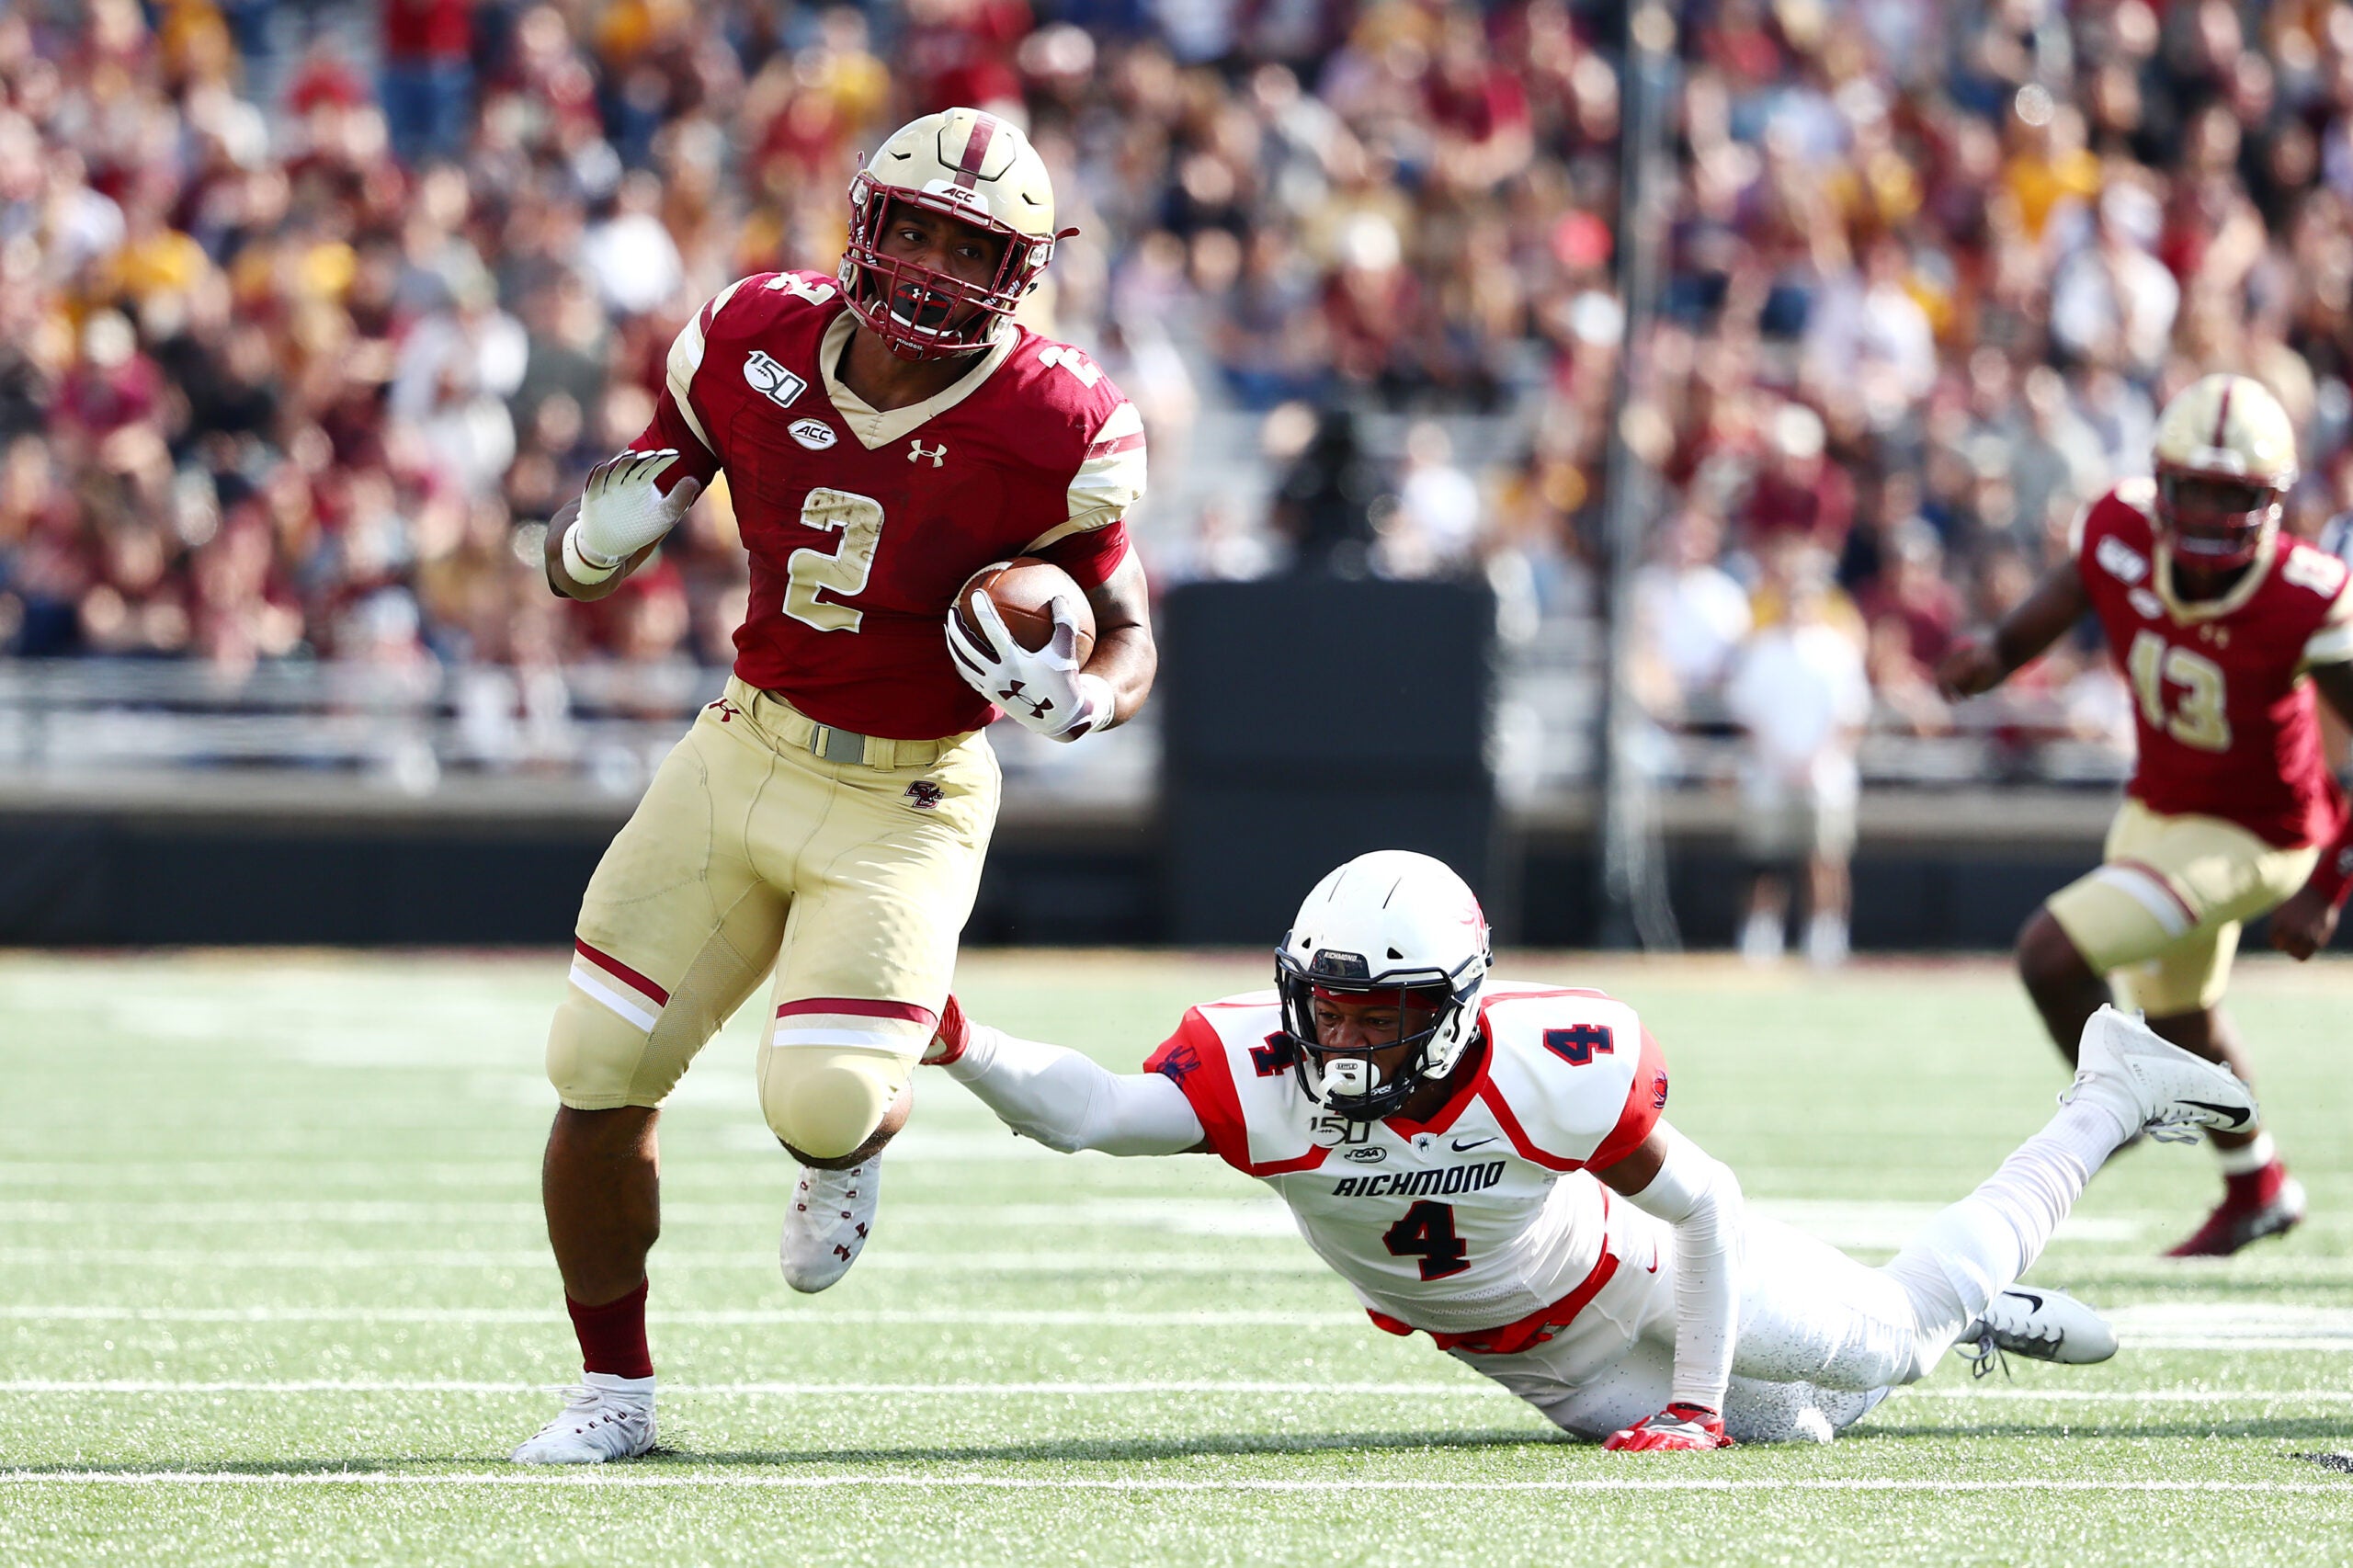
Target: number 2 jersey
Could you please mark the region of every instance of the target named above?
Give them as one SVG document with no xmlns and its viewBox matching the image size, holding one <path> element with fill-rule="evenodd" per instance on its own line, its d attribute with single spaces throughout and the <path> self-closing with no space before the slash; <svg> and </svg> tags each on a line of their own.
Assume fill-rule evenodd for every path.
<svg viewBox="0 0 2353 1568">
<path fill-rule="evenodd" d="M 736 634 L 736 674 L 825 725 L 894 739 L 934 739 L 983 727 L 997 711 L 961 681 L 945 651 L 943 623 L 958 586 L 981 567 L 1021 554 L 1043 555 L 1091 590 L 1109 577 L 1129 549 L 1123 516 L 1143 493 L 1145 455 L 1142 419 L 1110 380 L 1079 351 L 1008 323 L 973 367 L 939 395 L 904 409 L 875 412 L 835 379 L 855 324 L 835 282 L 820 274 L 787 272 L 745 278 L 719 292 L 673 342 L 655 416 L 634 449 L 676 448 L 685 455 L 673 472 L 710 481 L 722 468 L 752 570 L 747 616 Z"/>
<path fill-rule="evenodd" d="M 1480 1028 L 1455 1094 L 1428 1121 L 1352 1122 L 1327 1113 L 1302 1087 L 1273 991 L 1196 1006 L 1144 1065 L 1178 1085 L 1201 1122 L 1211 1153 L 1280 1193 L 1308 1244 L 1353 1287 L 1377 1323 L 1395 1333 L 1427 1330 L 1443 1345 L 1504 1352 L 1523 1348 L 1570 1320 L 1621 1266 L 1656 1268 L 1651 1226 L 1628 1227 L 1642 1255 L 1628 1261 L 1610 1242 L 1610 1197 L 1586 1171 L 1610 1166 L 1643 1143 L 1666 1102 L 1667 1077 L 1658 1049 L 1629 1006 L 1596 992 L 1490 981 L 1482 994 Z"/>
<path fill-rule="evenodd" d="M 2237 824 L 2275 846 L 2291 848 L 2330 840 L 2345 821 L 2346 804 L 2326 763 L 2308 669 L 2353 658 L 2353 575 L 2337 558 L 2275 529 L 2244 575 L 2219 599 L 2184 602 L 2175 596 L 2168 553 L 2154 527 L 2155 485 L 2143 478 L 2120 484 L 2088 507 L 2077 525 L 2075 561 L 2107 642 L 2135 698 L 2138 757 L 2129 793 L 2157 813 L 2210 815 Z"/>
</svg>

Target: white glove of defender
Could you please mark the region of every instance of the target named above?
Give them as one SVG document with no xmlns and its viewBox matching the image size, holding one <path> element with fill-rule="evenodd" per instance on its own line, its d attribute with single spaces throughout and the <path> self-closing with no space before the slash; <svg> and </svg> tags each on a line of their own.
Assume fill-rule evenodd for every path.
<svg viewBox="0 0 2353 1568">
<path fill-rule="evenodd" d="M 976 639 L 961 626 L 953 608 L 946 619 L 946 635 L 951 660 L 966 683 L 1027 729 L 1056 741 L 1074 741 L 1108 720 L 1114 710 L 1114 693 L 1105 677 L 1082 672 L 1075 653 L 1077 625 L 1074 613 L 1061 597 L 1050 602 L 1055 630 L 1044 648 L 1032 653 L 1014 640 L 993 601 L 983 592 L 969 595 L 969 608 L 985 640 Z"/>
<path fill-rule="evenodd" d="M 588 474 L 579 511 L 563 541 L 564 565 L 575 580 L 585 584 L 599 582 L 612 575 L 629 557 L 665 536 L 680 521 L 702 490 L 700 480 L 682 476 L 665 495 L 657 483 L 682 456 L 675 448 L 642 451 L 626 450 L 597 465 Z"/>
</svg>

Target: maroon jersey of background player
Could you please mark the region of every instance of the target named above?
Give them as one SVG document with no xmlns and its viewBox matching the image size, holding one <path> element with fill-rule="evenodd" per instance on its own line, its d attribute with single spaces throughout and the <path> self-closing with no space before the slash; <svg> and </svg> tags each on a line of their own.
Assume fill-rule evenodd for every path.
<svg viewBox="0 0 2353 1568">
<path fill-rule="evenodd" d="M 632 446 L 681 451 L 664 486 L 723 469 L 752 571 L 748 613 L 737 633 L 735 673 L 751 685 L 778 693 L 815 722 L 891 738 L 933 739 L 985 726 L 997 711 L 958 676 L 941 640 L 940 623 L 961 583 L 980 568 L 1018 554 L 1044 555 L 1089 590 L 1106 581 L 1129 550 L 1120 511 L 1142 491 L 1144 439 L 1140 417 L 1113 382 L 1078 350 L 1010 324 L 972 369 L 938 396 L 904 409 L 874 413 L 834 376 L 855 322 L 830 277 L 785 271 L 741 279 L 709 302 L 674 344 L 655 418 Z"/>
<path fill-rule="evenodd" d="M 2331 634 L 2353 609 L 2343 562 L 2276 530 L 2231 591 L 2217 599 L 2182 601 L 2175 597 L 2167 554 L 2153 526 L 2154 485 L 2144 479 L 2119 485 L 2086 510 L 2075 543 L 2075 564 L 2109 647 L 2134 692 L 2139 757 L 2128 793 L 2167 816 L 2194 812 L 2233 822 L 2281 848 L 2330 840 L 2345 823 L 2346 802 L 2325 762 L 2313 688 L 2302 679 L 2313 637 Z"/>
</svg>

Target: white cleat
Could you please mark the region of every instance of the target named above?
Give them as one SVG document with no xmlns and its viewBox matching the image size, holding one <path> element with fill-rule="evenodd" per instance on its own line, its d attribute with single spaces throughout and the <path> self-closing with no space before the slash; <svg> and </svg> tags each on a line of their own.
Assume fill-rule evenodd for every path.
<svg viewBox="0 0 2353 1568">
<path fill-rule="evenodd" d="M 1975 1376 L 1986 1376 L 2003 1353 L 2061 1364 L 2082 1365 L 2101 1362 L 2115 1355 L 2119 1344 L 2113 1329 L 2093 1309 L 2063 1291 L 2015 1286 L 1997 1293 L 1980 1317 L 1965 1329 L 1953 1349 L 1973 1359 Z"/>
<path fill-rule="evenodd" d="M 521 1464 L 589 1464 L 640 1456 L 652 1449 L 655 1443 L 654 1378 L 631 1379 L 606 1374 L 585 1373 L 582 1384 L 571 1391 L 563 1411 L 512 1453 L 511 1461 Z"/>
<path fill-rule="evenodd" d="M 791 1208 L 786 1215 L 779 1244 L 779 1260 L 785 1282 L 798 1292 L 814 1293 L 831 1287 L 849 1270 L 870 1235 L 879 1205 L 879 1156 L 842 1172 L 801 1166 Z"/>
<path fill-rule="evenodd" d="M 2199 1128 L 2237 1132 L 2257 1125 L 2257 1106 L 2249 1087 L 2225 1066 L 2201 1059 L 2154 1034 L 2142 1020 L 2103 1005 L 2087 1022 L 2079 1044 L 2077 1077 L 2058 1097 L 2063 1105 L 2086 1097 L 2114 1111 L 2129 1131 L 2142 1128 L 2155 1141 L 2194 1142 Z"/>
</svg>

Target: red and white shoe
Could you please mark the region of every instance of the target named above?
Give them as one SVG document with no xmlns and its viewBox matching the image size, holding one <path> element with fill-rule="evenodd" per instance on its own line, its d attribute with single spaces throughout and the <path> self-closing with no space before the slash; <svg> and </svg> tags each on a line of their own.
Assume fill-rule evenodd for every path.
<svg viewBox="0 0 2353 1568">
<path fill-rule="evenodd" d="M 2276 1159 L 2256 1171 L 2225 1176 L 2225 1196 L 2197 1231 L 2165 1254 L 2173 1257 L 2227 1256 L 2256 1241 L 2288 1232 L 2303 1219 L 2307 1206 L 2305 1188 L 2286 1169 L 2284 1163 Z"/>
<path fill-rule="evenodd" d="M 870 1235 L 879 1206 L 879 1159 L 877 1155 L 848 1170 L 835 1171 L 801 1166 L 779 1241 L 779 1262 L 786 1283 L 798 1292 L 814 1293 L 831 1287 L 849 1270 Z"/>
</svg>

